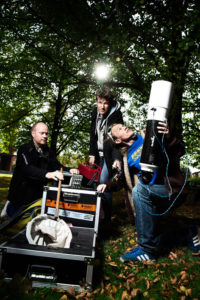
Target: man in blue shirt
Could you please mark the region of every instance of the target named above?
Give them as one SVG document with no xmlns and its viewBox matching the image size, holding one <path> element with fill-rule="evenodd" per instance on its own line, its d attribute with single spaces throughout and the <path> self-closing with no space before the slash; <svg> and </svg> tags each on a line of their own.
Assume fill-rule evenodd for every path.
<svg viewBox="0 0 200 300">
<path fill-rule="evenodd" d="M 156 178 L 149 184 L 145 184 L 140 177 L 140 160 L 145 133 L 143 130 L 140 135 L 135 135 L 131 129 L 121 124 L 116 124 L 112 126 L 110 136 L 113 143 L 120 148 L 126 148 L 125 154 L 127 157 L 128 167 L 131 178 L 133 174 L 138 174 L 138 182 L 132 190 L 132 196 L 135 209 L 135 222 L 138 239 L 138 247 L 133 248 L 133 250 L 121 256 L 120 260 L 123 262 L 128 260 L 135 261 L 145 261 L 150 260 L 154 261 L 158 255 L 162 243 L 166 241 L 166 233 L 160 230 L 159 216 L 171 205 L 172 201 L 171 197 L 181 191 L 185 181 L 185 178 L 179 168 L 179 158 L 185 153 L 181 141 L 175 137 L 171 137 L 166 123 L 159 121 L 157 129 L 159 134 L 164 134 L 164 146 L 166 150 L 166 154 L 161 150 L 163 164 L 158 170 Z M 119 190 L 122 186 L 127 185 L 127 176 L 122 175 L 116 182 L 109 181 L 104 184 L 98 186 L 97 189 L 100 193 L 106 190 Z M 200 241 L 197 232 L 197 228 L 195 227 L 190 230 L 189 241 L 188 239 L 189 245 L 193 252 L 200 252 Z M 175 232 L 171 234 L 173 242 L 176 238 Z M 166 174 L 166 167 L 167 166 L 168 171 Z M 169 160 L 169 166 L 167 164 Z"/>
</svg>

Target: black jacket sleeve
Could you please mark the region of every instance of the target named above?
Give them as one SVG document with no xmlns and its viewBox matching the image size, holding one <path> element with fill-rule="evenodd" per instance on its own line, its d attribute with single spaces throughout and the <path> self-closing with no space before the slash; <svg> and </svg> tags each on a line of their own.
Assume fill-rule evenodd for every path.
<svg viewBox="0 0 200 300">
<path fill-rule="evenodd" d="M 120 149 L 115 146 L 109 139 L 106 139 L 104 143 L 104 155 L 105 159 L 109 174 L 109 177 L 111 177 L 113 176 L 113 172 L 112 165 L 113 164 L 115 160 L 119 160 L 121 163 L 122 165 L 123 158 L 122 160 L 122 156 L 120 152 Z"/>
<path fill-rule="evenodd" d="M 17 164 L 16 166 L 19 171 L 22 172 L 23 176 L 33 180 L 45 180 L 45 176 L 47 172 L 52 172 L 58 170 L 62 167 L 64 171 L 69 171 L 69 168 L 65 167 L 63 167 L 61 163 L 57 160 L 55 155 L 50 154 L 45 158 L 40 158 L 39 155 L 35 149 L 31 149 L 24 145 L 19 148 L 17 156 Z"/>
<path fill-rule="evenodd" d="M 17 156 L 17 166 L 16 166 L 23 174 L 29 178 L 38 180 L 42 180 L 45 179 L 45 176 L 47 172 L 47 169 L 38 167 L 37 166 L 36 162 L 38 158 L 37 157 L 37 153 L 33 153 L 33 151 L 28 151 L 24 146 L 20 147 Z"/>
<path fill-rule="evenodd" d="M 91 119 L 90 134 L 90 140 L 89 151 L 89 155 L 93 156 L 97 156 L 98 152 L 97 145 L 97 141 L 96 126 L 97 110 L 97 108 L 95 108 L 92 113 L 91 115 Z"/>
</svg>

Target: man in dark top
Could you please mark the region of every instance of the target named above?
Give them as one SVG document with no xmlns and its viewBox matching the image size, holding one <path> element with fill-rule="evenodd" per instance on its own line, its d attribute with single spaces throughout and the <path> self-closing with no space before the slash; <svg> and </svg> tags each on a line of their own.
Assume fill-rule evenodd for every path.
<svg viewBox="0 0 200 300">
<path fill-rule="evenodd" d="M 179 230 L 174 228 L 170 232 L 169 228 L 161 229 L 160 222 L 160 216 L 169 210 L 174 200 L 180 192 L 184 193 L 185 177 L 179 168 L 178 160 L 184 153 L 184 148 L 181 140 L 175 137 L 171 137 L 166 123 L 158 122 L 158 134 L 164 135 L 163 139 L 165 151 L 161 149 L 160 153 L 163 163 L 159 168 L 154 182 L 147 184 L 140 178 L 141 172 L 140 160 L 144 139 L 144 130 L 141 135 L 136 135 L 133 131 L 122 124 L 116 124 L 112 126 L 110 137 L 114 144 L 127 149 L 124 152 L 127 164 L 124 163 L 124 174 L 116 181 L 109 181 L 104 184 L 99 185 L 96 189 L 100 192 L 118 190 L 123 186 L 128 187 L 134 174 L 138 174 L 138 182 L 132 190 L 130 189 L 130 193 L 132 192 L 131 202 L 134 203 L 135 215 L 135 222 L 138 239 L 138 247 L 134 247 L 131 251 L 121 256 L 120 260 L 124 262 L 129 260 L 133 261 L 140 261 L 155 260 L 160 252 L 161 247 L 172 246 L 182 243 L 188 242 L 189 248 L 194 252 L 200 253 L 200 239 L 198 233 L 198 228 L 194 226 L 180 235 Z"/>
<path fill-rule="evenodd" d="M 10 217 L 14 216 L 17 212 L 21 211 L 25 206 L 27 206 L 35 200 L 41 198 L 43 190 L 43 186 L 50 180 L 63 180 L 63 174 L 59 171 L 61 167 L 65 170 L 75 174 L 77 174 L 80 172 L 76 169 L 70 169 L 62 166 L 57 159 L 55 154 L 50 152 L 47 145 L 48 133 L 48 129 L 47 125 L 42 122 L 37 122 L 32 126 L 31 133 L 32 137 L 32 141 L 28 143 L 21 146 L 18 151 L 16 164 L 13 175 L 10 185 L 8 196 L 7 210 L 7 215 Z"/>
<path fill-rule="evenodd" d="M 121 168 L 120 159 L 122 158 L 119 151 L 115 161 L 112 160 L 112 157 L 110 157 L 109 161 L 105 162 L 104 157 L 104 141 L 108 131 L 109 126 L 115 123 L 123 123 L 122 113 L 120 109 L 121 107 L 119 102 L 115 100 L 112 92 L 109 87 L 103 86 L 96 91 L 96 106 L 92 112 L 91 121 L 90 136 L 89 163 L 92 164 L 97 163 L 102 169 L 100 179 L 100 183 L 107 181 L 110 176 L 111 170 L 116 167 Z M 104 193 L 104 197 L 102 199 L 104 214 L 104 222 L 110 222 L 111 215 L 112 201 L 112 193 Z"/>
<path fill-rule="evenodd" d="M 122 116 L 120 103 L 114 99 L 114 95 L 108 87 L 105 86 L 97 90 L 96 95 L 96 106 L 93 111 L 91 117 L 90 140 L 90 150 L 89 148 L 90 163 L 95 163 L 93 162 L 99 163 L 100 158 L 103 158 L 103 144 L 108 132 L 108 128 L 113 124 L 118 123 L 123 123 L 123 118 Z"/>
</svg>

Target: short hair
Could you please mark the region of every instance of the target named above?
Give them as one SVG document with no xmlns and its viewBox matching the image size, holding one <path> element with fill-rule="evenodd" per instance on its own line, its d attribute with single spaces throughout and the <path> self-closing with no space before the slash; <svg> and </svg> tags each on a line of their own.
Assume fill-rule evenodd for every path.
<svg viewBox="0 0 200 300">
<path fill-rule="evenodd" d="M 112 105 L 114 100 L 114 96 L 112 92 L 108 86 L 104 86 L 100 88 L 96 91 L 96 97 L 98 97 L 102 99 L 103 98 L 107 100 L 110 104 L 111 105 Z"/>
<path fill-rule="evenodd" d="M 36 126 L 41 123 L 46 125 L 47 126 L 44 122 L 40 121 L 39 121 L 35 123 L 34 123 L 31 128 L 31 133 L 35 130 Z"/>
</svg>

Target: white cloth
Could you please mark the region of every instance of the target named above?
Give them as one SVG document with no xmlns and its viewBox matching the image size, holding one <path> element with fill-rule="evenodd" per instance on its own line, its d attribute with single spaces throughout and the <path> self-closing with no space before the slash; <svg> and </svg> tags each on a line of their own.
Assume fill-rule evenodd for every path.
<svg viewBox="0 0 200 300">
<path fill-rule="evenodd" d="M 72 239 L 72 234 L 70 229 L 68 225 L 61 219 L 54 220 L 56 219 L 55 218 L 45 215 L 41 215 L 36 217 L 32 220 L 33 221 L 28 222 L 26 229 L 26 236 L 29 243 L 31 244 L 47 246 L 66 248 L 70 248 L 70 244 Z"/>
</svg>

